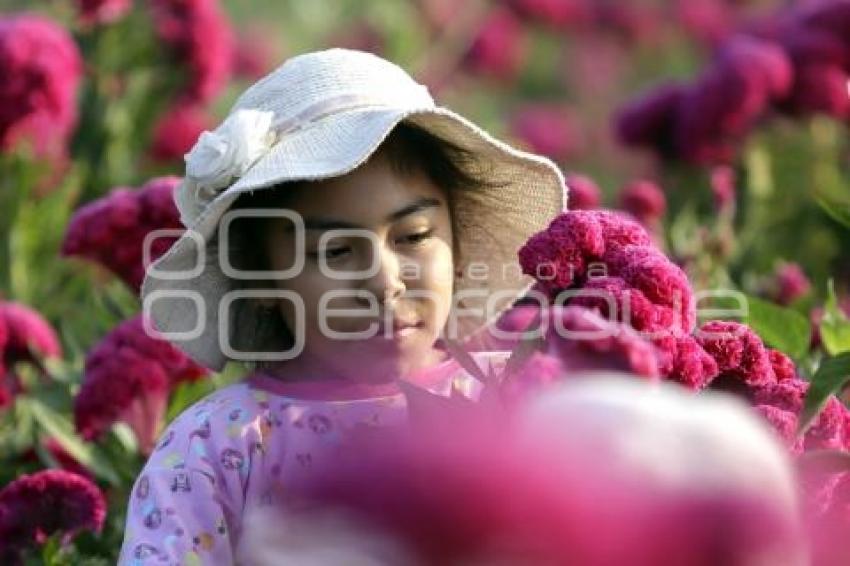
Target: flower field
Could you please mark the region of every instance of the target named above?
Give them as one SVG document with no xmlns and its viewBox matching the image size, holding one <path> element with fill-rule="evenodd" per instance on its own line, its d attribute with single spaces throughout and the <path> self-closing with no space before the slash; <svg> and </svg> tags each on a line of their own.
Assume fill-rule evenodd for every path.
<svg viewBox="0 0 850 566">
<path fill-rule="evenodd" d="M 401 65 L 428 88 L 435 99 L 517 146 L 549 157 L 564 170 L 570 208 L 516 251 L 521 271 L 537 280 L 534 290 L 547 308 L 523 300 L 494 324 L 521 333 L 545 312 L 576 332 L 615 328 L 614 338 L 571 343 L 550 335 L 532 343 L 472 341 L 467 349 L 516 348 L 526 365 L 504 391 L 514 400 L 573 372 L 600 368 L 630 371 L 640 379 L 672 382 L 692 394 L 715 389 L 738 395 L 774 432 L 801 471 L 800 490 L 814 565 L 850 564 L 850 443 L 850 152 L 850 0 L 475 0 L 278 1 L 264 0 L 6 0 L 0 4 L 0 355 L 0 564 L 115 564 L 122 542 L 126 508 L 133 483 L 167 423 L 204 395 L 241 378 L 246 369 L 233 362 L 220 374 L 200 366 L 167 341 L 146 333 L 139 294 L 148 247 L 151 261 L 164 254 L 184 228 L 173 199 L 188 152 L 203 131 L 216 127 L 241 91 L 294 54 L 335 46 L 372 51 Z M 151 231 L 167 229 L 173 235 L 145 242 Z M 558 298 L 565 289 L 574 293 L 565 305 Z"/>
</svg>

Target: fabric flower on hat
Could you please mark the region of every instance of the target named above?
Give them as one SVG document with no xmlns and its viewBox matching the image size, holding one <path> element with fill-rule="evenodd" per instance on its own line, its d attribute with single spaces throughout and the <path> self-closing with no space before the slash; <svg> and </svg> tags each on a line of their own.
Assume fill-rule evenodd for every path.
<svg viewBox="0 0 850 566">
<path fill-rule="evenodd" d="M 181 382 L 197 380 L 207 375 L 208 371 L 195 363 L 170 343 L 160 338 L 147 335 L 141 315 L 124 322 L 110 332 L 89 354 L 86 360 L 84 382 L 74 402 L 75 425 L 80 435 L 87 440 L 93 440 L 101 435 L 114 423 L 119 420 L 127 422 L 136 434 L 141 450 L 148 454 L 153 447 L 165 412 L 168 396 L 172 388 Z"/>
<path fill-rule="evenodd" d="M 185 155 L 186 167 L 186 176 L 177 194 L 176 202 L 181 214 L 181 220 L 188 228 L 206 205 L 211 201 L 236 178 L 240 177 L 261 157 L 267 152 L 276 140 L 276 135 L 272 128 L 273 112 L 249 109 L 240 109 L 231 114 L 216 130 L 203 132 L 191 151 Z"/>
<path fill-rule="evenodd" d="M 71 36 L 64 29 L 44 17 L 28 14 L 0 18 L 0 74 L 3 78 L 0 88 L 0 150 L 8 151 L 21 142 L 30 142 L 37 156 L 60 157 L 65 155 L 67 142 L 77 121 L 76 95 L 82 72 L 82 63 L 79 51 Z"/>
<path fill-rule="evenodd" d="M 148 233 L 157 229 L 182 229 L 174 203 L 174 193 L 179 182 L 178 177 L 159 177 L 151 180 L 138 190 L 122 187 L 114 189 L 106 196 L 89 203 L 77 210 L 69 223 L 61 251 L 64 256 L 80 256 L 96 262 L 106 267 L 123 279 L 129 286 L 138 291 L 145 274 L 143 258 L 143 242 Z M 164 253 L 177 237 L 158 237 L 151 243 L 150 260 L 154 261 Z"/>
<path fill-rule="evenodd" d="M 50 469 L 19 477 L 0 491 L 0 557 L 4 564 L 17 563 L 18 552 L 35 543 L 42 545 L 51 534 L 60 532 L 67 541 L 82 530 L 101 531 L 106 515 L 106 502 L 103 494 L 97 486 L 85 477 L 63 470 Z"/>
</svg>

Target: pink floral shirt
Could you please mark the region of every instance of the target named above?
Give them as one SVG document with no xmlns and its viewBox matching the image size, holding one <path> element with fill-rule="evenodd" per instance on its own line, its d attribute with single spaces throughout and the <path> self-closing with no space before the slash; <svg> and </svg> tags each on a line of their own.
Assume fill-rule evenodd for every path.
<svg viewBox="0 0 850 566">
<path fill-rule="evenodd" d="M 120 565 L 177 564 L 184 565 L 207 564 L 219 566 L 238 563 L 237 549 L 244 512 L 252 506 L 270 505 L 290 486 L 296 485 L 343 446 L 347 437 L 365 427 L 400 426 L 407 421 L 406 399 L 395 384 L 365 385 L 339 381 L 307 382 L 285 382 L 257 373 L 243 381 L 215 392 L 188 408 L 167 427 L 132 489 L 123 544 L 119 561 Z M 452 359 L 412 379 L 415 385 L 441 395 L 448 395 L 453 387 L 472 399 L 477 397 L 481 384 Z M 502 369 L 508 352 L 481 352 L 473 354 L 482 369 Z"/>
</svg>

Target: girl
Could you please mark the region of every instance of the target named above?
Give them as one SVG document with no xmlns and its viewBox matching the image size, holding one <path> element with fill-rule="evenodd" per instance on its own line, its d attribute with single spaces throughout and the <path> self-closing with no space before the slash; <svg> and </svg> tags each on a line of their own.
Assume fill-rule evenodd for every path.
<svg viewBox="0 0 850 566">
<path fill-rule="evenodd" d="M 436 105 L 426 89 L 395 65 L 370 53 L 332 49 L 296 56 L 246 90 L 218 129 L 203 134 L 186 158 L 186 176 L 175 197 L 186 230 L 166 254 L 149 267 L 141 292 L 145 314 L 157 331 L 202 364 L 220 371 L 229 359 L 250 364 L 248 377 L 201 400 L 175 419 L 165 431 L 133 487 L 120 564 L 228 564 L 238 561 L 243 515 L 251 508 L 273 504 L 346 448 L 347 440 L 374 427 L 403 425 L 407 406 L 399 382 L 446 396 L 454 389 L 474 398 L 477 383 L 439 348 L 440 339 L 463 340 L 484 327 L 530 287 L 516 264 L 515 250 L 565 208 L 566 190 L 561 172 L 550 160 L 509 147 L 450 110 Z M 504 353 L 484 353 L 475 358 L 484 369 L 504 361 Z"/>
</svg>

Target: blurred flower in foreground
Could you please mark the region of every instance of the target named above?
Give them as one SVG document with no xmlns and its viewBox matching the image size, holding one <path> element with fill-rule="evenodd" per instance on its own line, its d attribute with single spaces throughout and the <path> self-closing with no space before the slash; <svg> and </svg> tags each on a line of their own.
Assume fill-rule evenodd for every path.
<svg viewBox="0 0 850 566">
<path fill-rule="evenodd" d="M 132 0 L 75 0 L 79 11 L 79 18 L 84 25 L 105 24 L 116 21 L 123 17 L 132 7 Z"/>
<path fill-rule="evenodd" d="M 157 229 L 183 229 L 173 197 L 173 192 L 181 180 L 176 177 L 162 177 L 153 179 L 137 190 L 122 187 L 114 189 L 106 196 L 85 205 L 76 211 L 69 223 L 61 253 L 66 256 L 80 256 L 103 265 L 120 277 L 137 292 L 146 273 L 143 263 L 143 244 L 146 234 Z M 178 237 L 170 236 L 156 238 L 151 245 L 150 256 L 151 263 L 164 253 Z"/>
<path fill-rule="evenodd" d="M 82 74 L 81 56 L 70 34 L 58 25 L 44 17 L 30 14 L 18 14 L 0 18 L 0 74 L 3 78 L 0 88 L 0 151 L 8 152 L 22 142 L 30 144 L 36 155 L 57 159 L 63 158 L 67 151 L 68 140 L 77 122 L 77 90 Z"/>
<path fill-rule="evenodd" d="M 567 556 L 571 565 L 695 566 L 723 564 L 798 566 L 806 563 L 791 469 L 786 455 L 764 425 L 734 400 L 712 396 L 694 397 L 670 386 L 644 384 L 621 374 L 590 373 L 575 377 L 529 402 L 499 426 L 477 426 L 458 414 L 448 429 L 416 425 L 409 435 L 368 443 L 335 463 L 332 470 L 316 470 L 312 485 L 279 507 L 248 508 L 238 558 L 259 565 L 283 563 L 418 566 L 445 564 L 563 564 Z"/>
<path fill-rule="evenodd" d="M 61 345 L 55 331 L 45 319 L 36 311 L 20 303 L 0 301 L 0 364 L 0 408 L 11 403 L 16 395 L 21 392 L 23 385 L 19 377 L 15 372 L 15 364 L 26 363 L 34 365 L 40 372 L 44 371 L 38 358 L 57 358 L 62 356 Z"/>
<path fill-rule="evenodd" d="M 74 414 L 77 431 L 85 439 L 94 440 L 103 434 L 117 421 L 124 421 L 133 429 L 142 452 L 146 454 L 151 451 L 162 426 L 169 393 L 180 382 L 197 380 L 208 375 L 208 370 L 196 364 L 168 341 L 150 336 L 145 332 L 141 315 L 120 323 L 87 355 L 83 384 L 74 401 Z"/>
<path fill-rule="evenodd" d="M 182 97 L 188 101 L 201 103 L 208 102 L 222 90 L 231 76 L 235 39 L 230 23 L 216 0 L 151 0 L 150 5 L 155 28 L 160 38 L 172 48 L 178 60 L 188 68 L 191 79 Z"/>
<path fill-rule="evenodd" d="M 63 541 L 67 542 L 82 530 L 101 531 L 106 515 L 106 502 L 99 488 L 89 480 L 79 475 L 62 470 L 46 470 L 32 474 L 19 477 L 0 491 L 0 557 L 5 565 L 18 563 L 18 554 L 28 546 L 44 543 L 48 536 L 58 532 L 63 534 Z"/>
<path fill-rule="evenodd" d="M 573 210 L 589 210 L 599 208 L 601 204 L 601 191 L 595 182 L 589 177 L 577 174 L 572 174 L 566 177 L 566 184 L 568 188 L 568 209 Z"/>
</svg>

